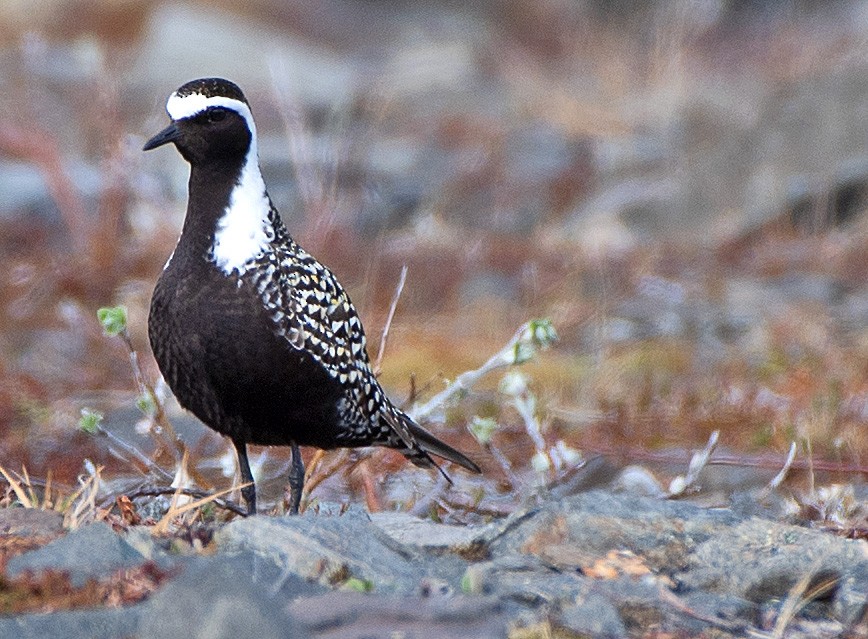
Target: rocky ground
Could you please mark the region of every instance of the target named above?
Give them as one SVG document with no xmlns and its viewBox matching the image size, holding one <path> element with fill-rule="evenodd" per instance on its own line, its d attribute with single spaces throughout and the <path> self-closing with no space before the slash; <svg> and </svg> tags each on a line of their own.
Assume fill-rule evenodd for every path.
<svg viewBox="0 0 868 639">
<path fill-rule="evenodd" d="M 119 533 L 102 521 L 66 532 L 57 513 L 19 508 L 0 510 L 0 543 L 9 563 L 0 593 L 0 637 L 34 638 L 208 637 L 508 637 L 868 637 L 868 543 L 785 521 L 781 498 L 745 494 L 726 507 L 708 508 L 693 503 L 655 499 L 605 488 L 572 493 L 567 489 L 539 495 L 508 517 L 478 526 L 450 526 L 396 512 L 369 513 L 355 506 L 339 515 L 324 508 L 298 517 L 258 516 L 163 537 L 144 525 Z"/>
</svg>

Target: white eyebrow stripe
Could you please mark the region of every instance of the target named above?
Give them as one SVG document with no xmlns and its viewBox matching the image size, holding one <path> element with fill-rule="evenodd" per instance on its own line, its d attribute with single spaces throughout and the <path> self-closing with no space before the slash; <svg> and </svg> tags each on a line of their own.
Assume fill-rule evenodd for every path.
<svg viewBox="0 0 868 639">
<path fill-rule="evenodd" d="M 256 135 L 256 130 L 251 110 L 247 104 L 235 99 L 223 96 L 215 96 L 209 97 L 199 93 L 195 93 L 179 96 L 176 92 L 171 94 L 167 102 L 166 109 L 172 120 L 179 120 L 197 115 L 212 107 L 224 107 L 238 112 L 246 121 L 252 137 L 255 141 Z"/>
</svg>

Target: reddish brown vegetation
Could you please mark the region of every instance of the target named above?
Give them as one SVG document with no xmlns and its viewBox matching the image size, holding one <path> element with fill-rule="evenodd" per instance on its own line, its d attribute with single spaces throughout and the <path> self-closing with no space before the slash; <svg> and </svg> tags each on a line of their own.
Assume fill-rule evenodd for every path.
<svg viewBox="0 0 868 639">
<path fill-rule="evenodd" d="M 106 579 L 89 579 L 81 586 L 73 586 L 67 574 L 57 571 L 45 571 L 35 575 L 27 573 L 15 578 L 0 578 L 0 614 L 15 614 L 27 612 L 53 612 L 64 610 L 99 607 L 119 607 L 139 602 L 147 597 L 172 575 L 151 562 L 134 568 L 119 570 Z"/>
</svg>

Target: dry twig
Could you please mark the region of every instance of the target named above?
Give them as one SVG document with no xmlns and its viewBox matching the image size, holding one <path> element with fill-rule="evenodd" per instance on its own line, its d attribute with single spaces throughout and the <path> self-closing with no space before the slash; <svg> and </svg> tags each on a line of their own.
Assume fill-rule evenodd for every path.
<svg viewBox="0 0 868 639">
<path fill-rule="evenodd" d="M 669 497 L 676 497 L 682 495 L 687 491 L 698 487 L 697 482 L 702 471 L 708 463 L 719 441 L 719 431 L 715 430 L 711 434 L 708 441 L 703 449 L 693 454 L 689 463 L 686 475 L 677 475 L 670 483 L 668 494 Z"/>
<path fill-rule="evenodd" d="M 395 314 L 396 308 L 404 287 L 408 270 L 408 266 L 404 265 L 402 267 L 398 282 L 390 304 L 390 308 L 385 322 L 380 341 L 376 359 L 372 369 L 375 376 L 379 376 L 381 370 L 381 366 L 385 351 L 390 328 Z"/>
<path fill-rule="evenodd" d="M 172 487 L 157 487 L 153 488 L 144 488 L 122 495 L 131 500 L 141 497 L 152 497 L 177 494 L 192 497 L 196 499 L 203 499 L 215 497 L 215 495 L 202 490 Z M 216 498 L 212 500 L 215 505 L 221 508 L 229 511 L 237 515 L 246 517 L 248 515 L 246 507 L 243 507 L 231 501 Z M 116 505 L 116 497 L 111 497 L 101 503 L 99 507 L 108 507 L 115 503 Z"/>
<path fill-rule="evenodd" d="M 818 558 L 810 570 L 808 570 L 790 590 L 786 599 L 781 606 L 774 628 L 771 635 L 772 639 L 783 639 L 787 627 L 801 610 L 812 601 L 826 594 L 837 585 L 839 578 L 835 577 L 822 580 L 809 589 L 811 583 L 821 562 L 822 558 Z"/>
<path fill-rule="evenodd" d="M 173 520 L 187 512 L 201 507 L 209 503 L 217 501 L 218 498 L 235 490 L 233 486 L 180 506 L 174 506 L 177 498 L 186 492 L 179 488 L 174 491 L 172 504 L 169 509 L 163 517 L 153 528 L 151 532 L 154 535 L 164 534 Z M 244 484 L 238 488 L 245 487 L 250 484 Z"/>
</svg>

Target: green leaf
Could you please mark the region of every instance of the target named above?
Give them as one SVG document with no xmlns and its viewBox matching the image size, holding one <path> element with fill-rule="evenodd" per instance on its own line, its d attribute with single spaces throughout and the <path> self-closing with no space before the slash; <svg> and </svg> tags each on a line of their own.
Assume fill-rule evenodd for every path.
<svg viewBox="0 0 868 639">
<path fill-rule="evenodd" d="M 200 507 L 200 517 L 205 521 L 212 521 L 215 516 L 216 510 L 215 506 L 213 502 L 208 502 Z"/>
<path fill-rule="evenodd" d="M 535 355 L 537 350 L 547 348 L 557 340 L 557 334 L 550 319 L 534 319 L 527 323 L 513 346 L 511 363 L 517 365 L 522 364 L 532 359 Z"/>
<path fill-rule="evenodd" d="M 558 336 L 550 319 L 544 318 L 532 320 L 529 324 L 529 332 L 532 340 L 535 345 L 540 348 L 547 348 L 557 340 Z"/>
<path fill-rule="evenodd" d="M 86 408 L 82 408 L 78 425 L 81 430 L 91 435 L 96 434 L 104 416 L 101 412 Z"/>
<path fill-rule="evenodd" d="M 469 426 L 470 431 L 479 442 L 484 445 L 490 443 L 493 433 L 498 429 L 498 424 L 496 420 L 489 417 L 485 418 L 474 415 Z"/>
<path fill-rule="evenodd" d="M 127 323 L 127 311 L 126 307 L 122 305 L 111 307 L 104 307 L 97 310 L 97 317 L 105 334 L 109 336 L 116 336 L 126 331 Z"/>
<path fill-rule="evenodd" d="M 530 360 L 534 357 L 536 350 L 532 342 L 524 340 L 516 341 L 513 351 L 513 364 L 518 365 L 522 364 Z"/>
<path fill-rule="evenodd" d="M 138 409 L 147 416 L 153 416 L 156 412 L 156 405 L 152 396 L 150 393 L 142 393 L 136 399 L 135 404 Z"/>
<path fill-rule="evenodd" d="M 467 571 L 461 578 L 460 587 L 462 592 L 466 594 L 474 594 L 473 585 L 473 580 L 471 576 Z"/>
<path fill-rule="evenodd" d="M 365 593 L 373 590 L 373 582 L 369 580 L 355 577 L 349 577 L 342 585 L 342 589 Z"/>
</svg>

